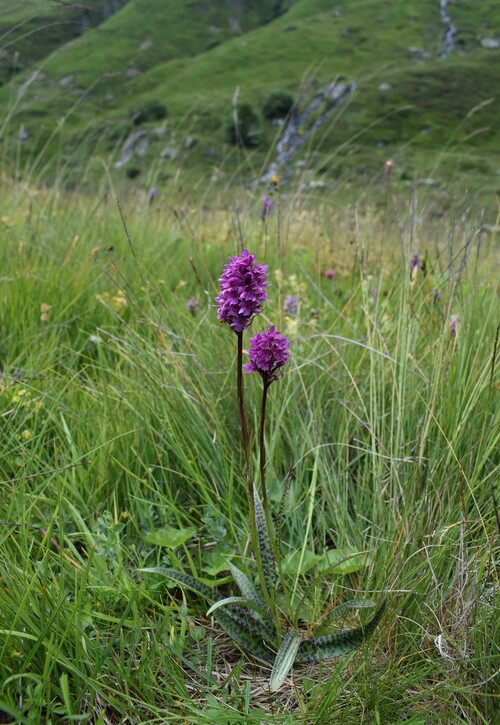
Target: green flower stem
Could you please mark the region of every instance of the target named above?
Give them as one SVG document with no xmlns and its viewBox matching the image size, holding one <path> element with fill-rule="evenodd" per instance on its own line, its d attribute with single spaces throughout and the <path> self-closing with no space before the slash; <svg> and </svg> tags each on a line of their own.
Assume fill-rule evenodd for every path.
<svg viewBox="0 0 500 725">
<path fill-rule="evenodd" d="M 237 388 L 238 406 L 244 451 L 247 469 L 247 478 L 250 524 L 250 530 L 252 546 L 256 561 L 260 583 L 267 602 L 270 598 L 270 593 L 268 593 L 265 585 L 260 550 L 258 539 L 255 508 L 254 493 L 254 485 L 252 473 L 252 469 L 251 444 L 244 404 L 243 381 L 243 331 L 236 333 L 238 341 L 237 352 Z"/>
<path fill-rule="evenodd" d="M 267 493 L 266 476 L 266 466 L 265 429 L 265 424 L 267 401 L 267 397 L 270 381 L 263 379 L 263 389 L 259 435 L 260 472 L 260 477 L 262 493 L 262 502 L 273 549 L 278 564 L 280 559 L 276 544 Z"/>
<path fill-rule="evenodd" d="M 251 488 L 251 500 L 253 501 L 252 467 L 250 445 L 250 439 L 244 405 L 243 384 L 243 331 L 236 332 L 238 341 L 237 356 L 237 389 L 238 405 L 244 450 L 249 480 L 249 485 Z"/>
<path fill-rule="evenodd" d="M 268 526 L 270 529 L 270 517 L 265 474 L 266 464 L 266 457 L 264 433 L 265 429 L 265 422 L 267 398 L 267 394 L 270 383 L 264 379 L 263 382 L 263 388 L 259 434 L 260 469 L 260 477 L 262 493 L 262 501 Z"/>
<path fill-rule="evenodd" d="M 268 389 L 271 381 L 263 379 L 263 390 L 259 431 L 260 478 L 262 493 L 262 504 L 263 506 L 272 547 L 278 568 L 280 572 L 281 557 L 275 534 L 271 516 L 267 493 L 266 476 L 266 459 L 265 436 L 264 437 Z M 274 610 L 274 602 L 273 604 L 273 612 Z"/>
</svg>

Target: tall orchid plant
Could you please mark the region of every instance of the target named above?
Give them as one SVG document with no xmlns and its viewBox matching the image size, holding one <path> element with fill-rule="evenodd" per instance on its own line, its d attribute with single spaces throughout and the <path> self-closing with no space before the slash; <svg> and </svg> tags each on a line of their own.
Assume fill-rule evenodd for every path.
<svg viewBox="0 0 500 725">
<path fill-rule="evenodd" d="M 195 592 L 211 604 L 207 614 L 213 614 L 221 626 L 239 646 L 258 659 L 273 665 L 270 678 L 270 688 L 273 692 L 280 688 L 294 663 L 325 660 L 349 652 L 362 644 L 375 630 L 382 616 L 385 606 L 384 601 L 365 625 L 317 637 L 305 637 L 290 623 L 298 620 L 284 589 L 286 584 L 282 575 L 279 539 L 276 535 L 266 487 L 265 420 L 269 386 L 283 376 L 283 368 L 289 363 L 290 347 L 288 339 L 272 326 L 250 338 L 247 363 L 243 364 L 243 337 L 267 298 L 267 266 L 255 262 L 255 256 L 245 249 L 240 255 L 230 258 L 219 279 L 220 291 L 216 299 L 219 320 L 228 325 L 237 335 L 237 397 L 243 447 L 246 464 L 246 473 L 250 518 L 251 543 L 257 567 L 258 587 L 247 573 L 228 562 L 228 567 L 241 594 L 220 599 L 214 590 L 199 580 L 183 572 L 167 568 L 151 568 L 141 570 L 160 574 Z M 250 373 L 257 372 L 263 380 L 261 413 L 258 440 L 261 497 L 254 486 L 252 443 L 245 411 L 243 371 Z M 354 599 L 339 605 L 335 613 L 338 618 L 351 608 L 374 607 L 375 603 L 366 599 Z M 282 602 L 282 591 L 286 603 L 285 612 Z"/>
</svg>

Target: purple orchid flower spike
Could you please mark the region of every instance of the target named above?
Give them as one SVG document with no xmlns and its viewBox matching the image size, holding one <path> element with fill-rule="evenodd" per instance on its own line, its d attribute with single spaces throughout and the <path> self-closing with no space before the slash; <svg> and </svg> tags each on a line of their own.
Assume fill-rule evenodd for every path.
<svg viewBox="0 0 500 725">
<path fill-rule="evenodd" d="M 258 372 L 263 379 L 265 386 L 280 378 L 283 373 L 282 369 L 288 362 L 290 345 L 287 337 L 283 335 L 272 326 L 270 326 L 265 333 L 259 333 L 250 339 L 250 348 L 248 352 L 249 358 L 249 363 L 245 364 L 244 368 L 247 373 Z"/>
<path fill-rule="evenodd" d="M 240 256 L 236 256 L 229 259 L 219 280 L 220 292 L 215 301 L 218 307 L 218 319 L 227 324 L 238 334 L 248 327 L 255 316 L 261 312 L 261 305 L 267 298 L 267 265 L 255 263 L 255 255 L 251 254 L 245 249 Z"/>
</svg>

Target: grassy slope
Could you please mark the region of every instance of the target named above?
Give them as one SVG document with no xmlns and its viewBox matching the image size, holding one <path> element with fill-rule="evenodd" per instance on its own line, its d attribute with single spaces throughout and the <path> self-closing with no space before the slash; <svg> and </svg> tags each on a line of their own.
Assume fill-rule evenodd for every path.
<svg viewBox="0 0 500 725">
<path fill-rule="evenodd" d="M 492 93 L 499 81 L 499 51 L 481 50 L 478 38 L 500 33 L 500 11 L 494 2 L 464 2 L 449 9 L 459 29 L 458 42 L 463 56 L 455 52 L 443 61 L 436 60 L 443 33 L 436 1 L 382 4 L 376 0 L 360 0 L 355 6 L 340 0 L 335 6 L 341 14 L 332 13 L 331 3 L 320 0 L 298 0 L 285 14 L 262 27 L 230 40 L 227 6 L 209 5 L 205 14 L 193 12 L 194 3 L 170 2 L 166 19 L 164 3 L 151 3 L 146 14 L 141 5 L 132 1 L 104 24 L 70 44 L 43 68 L 48 78 L 34 83 L 19 105 L 20 116 L 33 139 L 20 150 L 25 159 L 32 160 L 54 127 L 53 118 L 70 113 L 67 123 L 67 153 L 90 127 L 100 153 L 107 153 L 132 130 L 130 113 L 148 99 L 165 101 L 170 113 L 170 128 L 175 134 L 167 141 L 153 137 L 147 155 L 133 164 L 143 171 L 158 162 L 158 154 L 168 141 L 181 144 L 183 135 L 194 134 L 200 143 L 192 153 L 183 155 L 180 165 L 210 173 L 215 161 L 205 153 L 214 147 L 220 155 L 215 164 L 228 163 L 225 159 L 223 125 L 230 112 L 235 87 L 240 87 L 240 98 L 249 101 L 258 109 L 269 91 L 280 86 L 296 94 L 305 75 L 317 71 L 319 84 L 339 74 L 359 83 L 357 95 L 308 146 L 306 152 L 313 152 L 312 168 L 337 177 L 341 171 L 349 177 L 374 175 L 388 156 L 397 154 L 402 177 L 410 179 L 433 174 L 436 151 L 452 142 L 442 166 L 443 177 L 451 177 L 458 169 L 458 156 L 468 154 L 467 167 L 477 183 L 488 178 L 489 190 L 495 190 L 495 172 L 498 168 L 498 101 Z M 252 153 L 252 166 L 258 170 L 277 131 L 272 125 L 261 121 L 262 147 Z M 244 31 L 264 19 L 257 11 L 240 16 Z M 433 54 L 433 60 L 412 60 L 409 48 L 419 47 Z M 331 156 L 342 144 L 348 144 L 347 157 L 332 163 Z M 58 82 L 65 76 L 73 76 L 73 84 L 62 90 Z M 127 67 L 137 67 L 143 74 L 126 78 Z M 83 103 L 72 111 L 84 89 L 90 90 Z M 378 87 L 381 82 L 391 83 L 391 90 L 381 92 Z M 140 44 L 148 38 L 153 44 L 141 52 Z M 473 108 L 484 103 L 480 111 L 465 119 Z M 214 49 L 209 45 L 224 40 Z"/>
<path fill-rule="evenodd" d="M 128 0 L 116 0 L 112 3 L 105 3 L 101 0 L 89 0 L 83 4 L 74 0 L 61 5 L 43 0 L 4 0 L 0 9 L 0 45 L 3 51 L 0 61 L 0 84 L 8 81 L 13 75 L 42 61 L 52 53 L 83 33 L 86 28 L 97 26 L 104 18 L 103 5 L 106 5 L 106 13 L 118 10 Z"/>
</svg>

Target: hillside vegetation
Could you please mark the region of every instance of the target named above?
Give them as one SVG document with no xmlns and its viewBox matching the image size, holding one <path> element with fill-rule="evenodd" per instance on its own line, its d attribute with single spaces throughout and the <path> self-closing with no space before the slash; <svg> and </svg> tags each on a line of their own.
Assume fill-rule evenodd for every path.
<svg viewBox="0 0 500 725">
<path fill-rule="evenodd" d="M 64 178 L 81 181 L 95 155 L 118 163 L 118 178 L 136 178 L 144 184 L 159 183 L 182 173 L 190 183 L 201 175 L 229 184 L 237 171 L 239 181 L 258 180 L 273 157 L 272 145 L 281 131 L 275 120 L 265 118 L 261 109 L 273 91 L 285 91 L 296 101 L 295 111 L 303 110 L 319 90 L 336 78 L 356 85 L 356 91 L 330 112 L 282 172 L 300 174 L 305 161 L 309 171 L 304 185 L 343 192 L 347 185 L 380 184 L 384 160 L 395 159 L 394 177 L 404 184 L 434 186 L 439 205 L 447 203 L 450 182 L 454 191 L 472 190 L 485 205 L 493 204 L 499 185 L 500 158 L 499 101 L 495 94 L 500 85 L 500 6 L 493 0 L 463 0 L 446 6 L 455 30 L 450 42 L 438 0 L 407 2 L 300 0 L 293 2 L 195 2 L 152 0 L 146 6 L 139 0 L 108 2 L 93 0 L 83 12 L 81 3 L 5 3 L 0 20 L 4 48 L 0 97 L 6 115 L 2 134 L 4 161 L 48 179 L 61 172 Z M 252 109 L 247 149 L 236 149 L 226 129 L 245 104 Z"/>
</svg>

